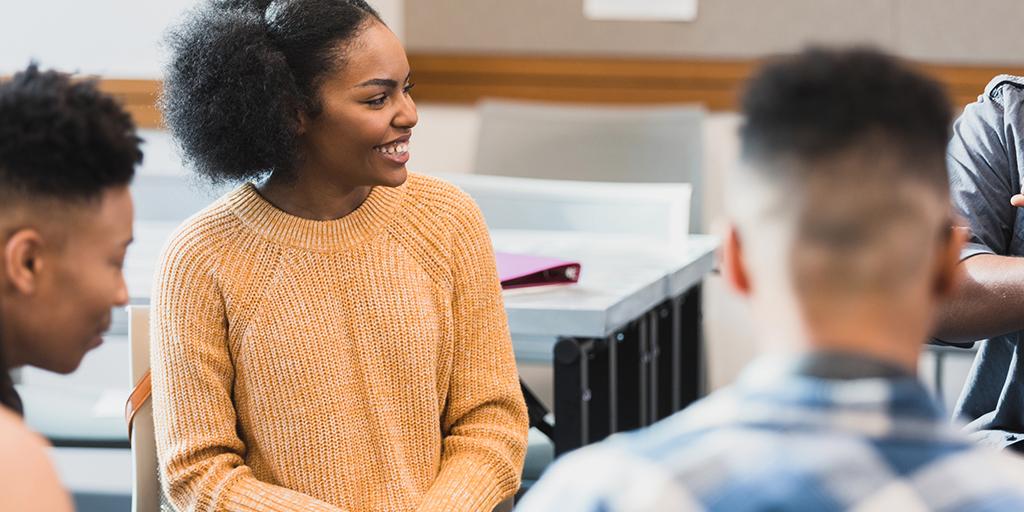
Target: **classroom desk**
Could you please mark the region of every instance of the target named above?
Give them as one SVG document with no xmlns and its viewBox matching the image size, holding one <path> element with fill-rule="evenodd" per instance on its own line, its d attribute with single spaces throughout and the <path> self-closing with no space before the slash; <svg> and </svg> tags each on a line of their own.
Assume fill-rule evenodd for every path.
<svg viewBox="0 0 1024 512">
<path fill-rule="evenodd" d="M 701 391 L 700 312 L 700 282 L 712 268 L 717 241 L 711 236 L 693 235 L 683 246 L 673 247 L 643 238 L 571 232 L 497 230 L 491 234 L 496 250 L 574 259 L 583 265 L 579 284 L 505 291 L 504 298 L 517 359 L 552 362 L 555 375 L 555 446 L 558 453 L 598 440 L 611 433 L 649 424 L 694 401 Z M 120 419 L 96 418 L 90 412 L 103 390 L 85 387 L 64 393 L 58 388 L 36 388 L 22 385 L 30 424 L 61 446 L 128 446 L 126 430 Z M 134 240 L 126 261 L 125 273 L 132 304 L 147 304 L 159 253 L 178 222 L 137 221 Z M 112 329 L 117 334 L 127 333 L 123 314 L 117 311 Z"/>
<path fill-rule="evenodd" d="M 521 361 L 550 361 L 554 368 L 555 454 L 603 439 L 611 433 L 646 426 L 679 410 L 698 398 L 703 390 L 700 284 L 713 268 L 717 239 L 704 235 L 691 235 L 685 243 L 675 247 L 657 241 L 638 237 L 589 233 L 499 230 L 491 233 L 496 250 L 571 259 L 582 263 L 580 282 L 576 285 L 505 291 L 504 298 L 517 359 Z"/>
</svg>

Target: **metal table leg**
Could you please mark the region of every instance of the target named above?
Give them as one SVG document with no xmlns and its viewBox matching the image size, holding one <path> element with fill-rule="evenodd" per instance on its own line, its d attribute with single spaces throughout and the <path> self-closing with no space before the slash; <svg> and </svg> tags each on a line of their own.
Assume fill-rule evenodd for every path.
<svg viewBox="0 0 1024 512">
<path fill-rule="evenodd" d="M 562 338 L 556 343 L 554 351 L 555 431 L 554 439 L 556 456 L 589 443 L 602 439 L 611 433 L 610 406 L 613 394 L 608 376 L 611 368 L 607 339 Z"/>
<path fill-rule="evenodd" d="M 602 439 L 613 433 L 643 427 L 682 409 L 700 397 L 704 389 L 703 351 L 701 332 L 701 288 L 698 284 L 681 296 L 670 300 L 645 313 L 608 338 L 560 338 L 554 348 L 554 367 L 555 415 L 554 438 L 556 455 Z"/>
<path fill-rule="evenodd" d="M 678 361 L 679 367 L 678 373 L 680 380 L 678 388 L 680 394 L 678 404 L 679 409 L 684 408 L 702 396 L 705 388 L 705 373 L 703 361 L 702 311 L 701 287 L 699 283 L 684 294 L 676 311 L 679 316 L 680 329 L 679 348 L 680 348 Z"/>
</svg>

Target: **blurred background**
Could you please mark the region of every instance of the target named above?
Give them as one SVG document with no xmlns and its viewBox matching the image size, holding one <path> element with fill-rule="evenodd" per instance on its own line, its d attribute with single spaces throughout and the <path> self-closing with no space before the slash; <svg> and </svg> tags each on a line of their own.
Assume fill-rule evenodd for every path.
<svg viewBox="0 0 1024 512">
<path fill-rule="evenodd" d="M 490 174 L 534 178 L 628 182 L 684 182 L 694 184 L 689 219 L 692 233 L 708 233 L 721 216 L 723 199 L 729 192 L 724 177 L 737 158 L 736 92 L 761 59 L 813 44 L 867 44 L 885 49 L 916 63 L 946 86 L 958 110 L 978 96 L 990 78 L 1000 73 L 1024 74 L 1024 46 L 1019 37 L 1024 5 L 1020 0 L 705 0 L 701 1 L 529 0 L 369 0 L 405 44 L 412 67 L 420 121 L 414 132 L 409 169 L 426 174 Z M 40 0 L 32 3 L 3 0 L 0 23 L 0 76 L 8 76 L 34 59 L 44 66 L 101 77 L 104 89 L 121 98 L 132 112 L 148 144 L 140 180 L 185 178 L 186 172 L 162 126 L 156 106 L 164 57 L 161 41 L 167 28 L 196 2 L 192 0 L 139 1 L 135 0 Z M 703 285 L 707 390 L 730 382 L 754 353 L 756 336 L 745 320 L 744 307 L 712 274 Z M 126 510 L 125 496 L 131 476 L 123 446 L 63 447 L 54 450 L 64 480 L 75 492 L 81 509 Z M 88 356 L 78 373 L 64 378 L 28 369 L 19 375 L 23 386 L 49 386 L 61 389 L 101 388 L 101 401 L 82 411 L 117 424 L 128 388 L 126 329 L 119 323 L 103 347 Z M 952 406 L 971 363 L 972 350 L 931 351 L 922 358 L 922 376 Z M 550 400 L 549 371 L 544 364 L 523 360 L 520 369 L 544 400 Z M 192 183 L 198 206 L 221 191 Z M 627 140 L 636 153 L 606 154 L 613 140 Z M 160 247 L 136 247 L 133 261 L 155 258 Z M 137 190 L 141 212 L 154 199 Z M 45 432 L 45 420 L 34 420 L 30 408 L 28 421 Z M 602 165 L 625 157 L 626 164 Z"/>
</svg>

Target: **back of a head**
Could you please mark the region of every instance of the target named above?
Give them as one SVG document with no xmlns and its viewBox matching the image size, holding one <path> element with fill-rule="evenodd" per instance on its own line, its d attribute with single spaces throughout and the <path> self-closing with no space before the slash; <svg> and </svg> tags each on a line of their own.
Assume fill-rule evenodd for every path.
<svg viewBox="0 0 1024 512">
<path fill-rule="evenodd" d="M 944 157 L 951 117 L 949 100 L 939 85 L 891 57 L 870 49 L 835 50 L 813 49 L 767 64 L 750 82 L 741 103 L 745 121 L 741 128 L 742 163 L 729 208 L 737 223 L 755 272 L 780 275 L 803 297 L 885 296 L 910 283 L 931 265 L 940 239 L 949 233 L 948 181 Z"/>
</svg>

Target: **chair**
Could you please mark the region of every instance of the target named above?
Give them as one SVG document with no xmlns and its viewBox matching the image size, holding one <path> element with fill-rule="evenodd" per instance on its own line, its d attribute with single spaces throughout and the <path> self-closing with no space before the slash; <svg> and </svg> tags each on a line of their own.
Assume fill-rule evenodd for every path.
<svg viewBox="0 0 1024 512">
<path fill-rule="evenodd" d="M 610 235 L 646 236 L 670 243 L 684 242 L 688 232 L 692 186 L 686 183 L 631 183 L 587 182 L 495 176 L 471 174 L 438 175 L 461 188 L 477 202 L 490 229 L 571 231 Z"/>
<path fill-rule="evenodd" d="M 159 512 L 162 492 L 159 479 L 153 419 L 152 405 L 149 399 L 136 410 L 130 439 L 132 458 L 132 512 Z M 146 375 L 150 367 L 149 306 L 128 306 L 129 321 L 130 371 L 131 386 L 133 386 Z"/>
<path fill-rule="evenodd" d="M 702 232 L 702 205 L 703 129 L 705 113 L 699 106 L 681 104 L 639 107 L 582 105 L 504 100 L 486 100 L 479 104 L 480 125 L 473 169 L 473 173 L 500 176 L 588 181 L 650 183 L 690 183 L 693 187 L 693 208 L 689 220 L 690 232 Z"/>
</svg>

